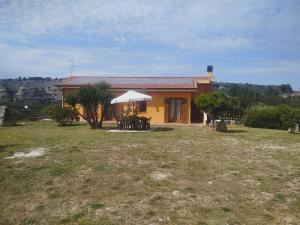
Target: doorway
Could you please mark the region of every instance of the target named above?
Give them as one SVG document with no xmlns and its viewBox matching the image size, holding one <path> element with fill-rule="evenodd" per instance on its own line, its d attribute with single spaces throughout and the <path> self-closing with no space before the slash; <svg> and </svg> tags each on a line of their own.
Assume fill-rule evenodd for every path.
<svg viewBox="0 0 300 225">
<path fill-rule="evenodd" d="M 183 100 L 180 98 L 170 98 L 169 103 L 169 122 L 182 122 L 182 106 Z"/>
<path fill-rule="evenodd" d="M 191 122 L 194 123 L 203 123 L 204 118 L 202 117 L 204 117 L 203 113 L 196 105 L 192 99 L 191 104 Z"/>
</svg>

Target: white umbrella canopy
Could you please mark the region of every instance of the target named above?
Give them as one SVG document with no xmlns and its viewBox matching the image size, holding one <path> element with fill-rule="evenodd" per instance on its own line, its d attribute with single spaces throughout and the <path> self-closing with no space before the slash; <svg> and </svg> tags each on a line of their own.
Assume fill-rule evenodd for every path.
<svg viewBox="0 0 300 225">
<path fill-rule="evenodd" d="M 132 90 L 130 90 L 128 91 L 122 95 L 118 97 L 111 100 L 111 104 L 122 103 L 130 102 L 143 101 L 151 101 L 152 99 L 152 97 L 148 95 L 143 94 Z"/>
</svg>

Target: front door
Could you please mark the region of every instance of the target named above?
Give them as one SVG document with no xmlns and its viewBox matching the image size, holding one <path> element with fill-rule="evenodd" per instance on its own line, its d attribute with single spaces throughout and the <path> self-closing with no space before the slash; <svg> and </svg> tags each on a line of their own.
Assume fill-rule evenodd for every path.
<svg viewBox="0 0 300 225">
<path fill-rule="evenodd" d="M 182 106 L 183 100 L 180 98 L 170 98 L 169 103 L 169 122 L 182 122 Z"/>
<path fill-rule="evenodd" d="M 115 109 L 115 105 L 110 105 L 104 108 L 104 120 L 108 120 L 108 121 L 112 120 L 116 110 Z"/>
<path fill-rule="evenodd" d="M 191 122 L 194 123 L 203 123 L 204 117 L 203 119 L 204 114 L 203 113 L 196 105 L 192 99 L 191 104 Z"/>
</svg>

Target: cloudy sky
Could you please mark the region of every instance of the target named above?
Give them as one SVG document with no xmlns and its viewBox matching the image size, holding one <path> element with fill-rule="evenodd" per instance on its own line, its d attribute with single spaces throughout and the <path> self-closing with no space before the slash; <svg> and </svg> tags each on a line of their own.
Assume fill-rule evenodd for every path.
<svg viewBox="0 0 300 225">
<path fill-rule="evenodd" d="M 8 78 L 22 76 L 41 76 L 64 77 L 70 75 L 71 60 L 74 60 L 74 75 L 124 75 L 140 76 L 144 75 L 181 76 L 201 75 L 205 74 L 207 65 L 214 65 L 214 71 L 218 81 L 242 82 L 265 84 L 290 83 L 295 88 L 300 88 L 300 0 L 156 0 L 50 0 L 0 0 L 0 78 Z"/>
</svg>

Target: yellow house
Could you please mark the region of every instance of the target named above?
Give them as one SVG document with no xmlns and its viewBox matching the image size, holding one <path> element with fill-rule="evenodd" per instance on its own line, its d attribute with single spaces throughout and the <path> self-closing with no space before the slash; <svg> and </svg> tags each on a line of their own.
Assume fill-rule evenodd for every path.
<svg viewBox="0 0 300 225">
<path fill-rule="evenodd" d="M 61 81 L 58 85 L 61 89 L 63 94 L 62 104 L 65 105 L 64 100 L 67 96 L 78 91 L 80 87 L 85 86 L 93 85 L 100 81 L 104 81 L 111 85 L 111 89 L 115 96 L 119 96 L 129 90 L 134 90 L 152 96 L 152 101 L 146 102 L 137 102 L 136 106 L 139 114 L 147 117 L 151 117 L 151 122 L 156 123 L 183 123 L 187 124 L 194 123 L 205 123 L 204 114 L 195 105 L 193 100 L 197 96 L 212 91 L 213 77 L 213 71 L 212 66 L 208 66 L 206 76 L 184 77 L 98 77 L 72 76 Z M 115 105 L 111 105 L 104 113 L 105 120 L 112 120 L 115 113 L 126 108 L 127 104 L 119 104 Z M 84 113 L 84 109 L 79 106 L 82 113 Z"/>
</svg>

